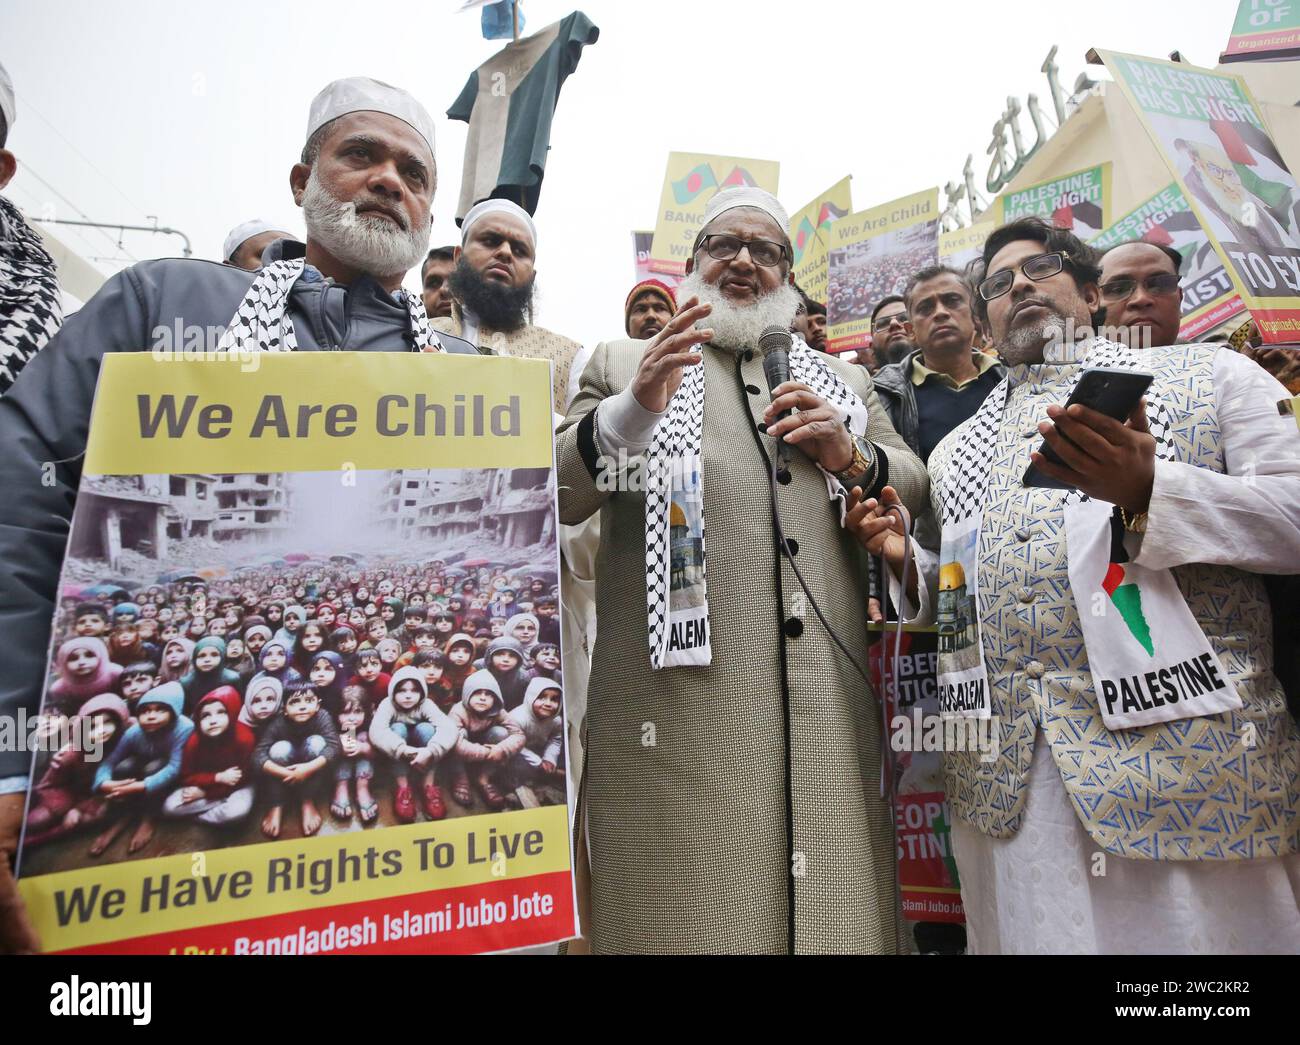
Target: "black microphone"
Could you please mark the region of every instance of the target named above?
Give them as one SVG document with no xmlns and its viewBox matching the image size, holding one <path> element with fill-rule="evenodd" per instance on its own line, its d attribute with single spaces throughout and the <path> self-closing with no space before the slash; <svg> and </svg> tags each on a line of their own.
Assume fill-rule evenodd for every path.
<svg viewBox="0 0 1300 1045">
<path fill-rule="evenodd" d="M 782 384 L 790 380 L 789 354 L 793 341 L 791 332 L 787 329 L 774 324 L 763 331 L 759 339 L 759 346 L 763 359 L 763 367 L 770 394 Z M 782 440 L 778 440 L 778 452 L 783 468 L 790 458 L 790 445 Z M 788 408 L 775 417 L 773 423 L 789 416 L 791 412 Z"/>
</svg>

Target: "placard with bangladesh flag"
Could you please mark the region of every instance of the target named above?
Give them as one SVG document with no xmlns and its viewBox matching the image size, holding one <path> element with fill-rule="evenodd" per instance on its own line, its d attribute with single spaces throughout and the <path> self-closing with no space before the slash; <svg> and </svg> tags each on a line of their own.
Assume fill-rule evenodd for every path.
<svg viewBox="0 0 1300 1045">
<path fill-rule="evenodd" d="M 852 211 L 850 177 L 846 176 L 816 197 L 791 218 L 790 227 L 791 242 L 794 254 L 792 271 L 797 284 L 813 300 L 824 303 L 826 299 L 828 276 L 828 232 L 833 223 Z"/>
<path fill-rule="evenodd" d="M 669 156 L 657 218 L 649 266 L 651 271 L 683 276 L 691 247 L 702 224 L 706 206 L 714 194 L 722 189 L 739 186 L 757 186 L 774 194 L 778 191 L 779 165 L 777 161 L 689 153 L 671 152 Z"/>
<path fill-rule="evenodd" d="M 1234 282 L 1265 343 L 1288 343 L 1300 340 L 1300 189 L 1272 140 L 1258 104 L 1241 78 L 1177 63 L 1112 52 L 1098 52 L 1144 125 Z"/>
<path fill-rule="evenodd" d="M 1196 340 L 1245 310 L 1245 306 L 1236 292 L 1231 279 L 1178 185 L 1171 183 L 1122 217 L 1092 241 L 1091 245 L 1103 251 L 1122 243 L 1138 240 L 1175 249 L 1181 256 L 1180 283 L 1183 292 L 1179 337 L 1187 341 Z"/>
</svg>

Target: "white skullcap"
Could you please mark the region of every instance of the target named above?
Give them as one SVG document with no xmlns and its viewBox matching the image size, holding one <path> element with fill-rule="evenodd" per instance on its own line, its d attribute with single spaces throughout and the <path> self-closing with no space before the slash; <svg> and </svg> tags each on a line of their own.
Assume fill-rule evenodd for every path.
<svg viewBox="0 0 1300 1045">
<path fill-rule="evenodd" d="M 223 260 L 230 261 L 239 248 L 248 240 L 265 232 L 272 231 L 288 232 L 284 225 L 269 222 L 263 219 L 256 218 L 237 225 L 228 233 L 223 244 Z"/>
<path fill-rule="evenodd" d="M 2 113 L 7 133 L 12 130 L 16 118 L 15 95 L 12 80 L 2 64 L 0 64 L 0 113 Z"/>
<path fill-rule="evenodd" d="M 342 116 L 357 112 L 372 111 L 386 114 L 406 122 L 424 138 L 431 154 L 434 155 L 434 124 L 426 109 L 408 92 L 368 77 L 349 77 L 331 82 L 314 99 L 309 110 L 307 140 L 324 125 Z"/>
<path fill-rule="evenodd" d="M 530 214 L 520 206 L 506 199 L 492 198 L 478 203 L 467 212 L 462 223 L 462 245 L 467 242 L 471 226 L 480 219 L 492 213 L 502 213 L 516 217 L 525 224 L 533 244 L 533 249 L 536 250 L 537 240 L 536 227 Z"/>
<path fill-rule="evenodd" d="M 784 236 L 789 237 L 789 216 L 774 195 L 756 186 L 737 186 L 724 189 L 716 193 L 706 206 L 702 228 L 707 227 L 714 219 L 727 210 L 745 207 L 758 209 L 769 215 L 778 224 Z"/>
</svg>

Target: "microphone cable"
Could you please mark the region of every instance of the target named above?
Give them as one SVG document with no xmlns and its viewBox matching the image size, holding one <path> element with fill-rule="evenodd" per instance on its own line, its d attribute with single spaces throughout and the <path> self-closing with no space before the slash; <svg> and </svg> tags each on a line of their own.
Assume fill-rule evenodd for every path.
<svg viewBox="0 0 1300 1045">
<path fill-rule="evenodd" d="M 844 654 L 870 688 L 875 689 L 872 679 L 829 622 L 799 569 L 785 534 L 777 494 L 777 476 L 780 465 L 780 454 L 775 452 L 770 462 L 765 452 L 764 460 L 767 467 L 773 516 L 777 539 L 802 590 L 818 619 L 834 643 Z M 881 709 L 882 765 L 881 796 L 893 801 L 892 751 L 887 701 L 883 693 L 878 697 Z M 887 512 L 897 515 L 904 529 L 905 547 L 900 594 L 905 594 L 912 562 L 911 548 L 912 524 L 906 509 L 899 505 L 886 507 Z M 895 638 L 888 683 L 896 686 L 904 625 L 900 611 L 895 630 Z M 888 642 L 887 630 L 882 636 L 881 642 Z"/>
</svg>

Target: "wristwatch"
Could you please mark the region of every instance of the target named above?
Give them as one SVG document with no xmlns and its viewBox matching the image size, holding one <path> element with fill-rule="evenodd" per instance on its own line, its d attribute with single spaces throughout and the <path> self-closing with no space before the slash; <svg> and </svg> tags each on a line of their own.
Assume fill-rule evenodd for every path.
<svg viewBox="0 0 1300 1045">
<path fill-rule="evenodd" d="M 864 492 L 870 488 L 875 475 L 877 463 L 875 449 L 869 441 L 855 434 L 850 433 L 853 457 L 847 468 L 834 474 L 846 491 L 858 487 L 862 488 Z"/>
</svg>

